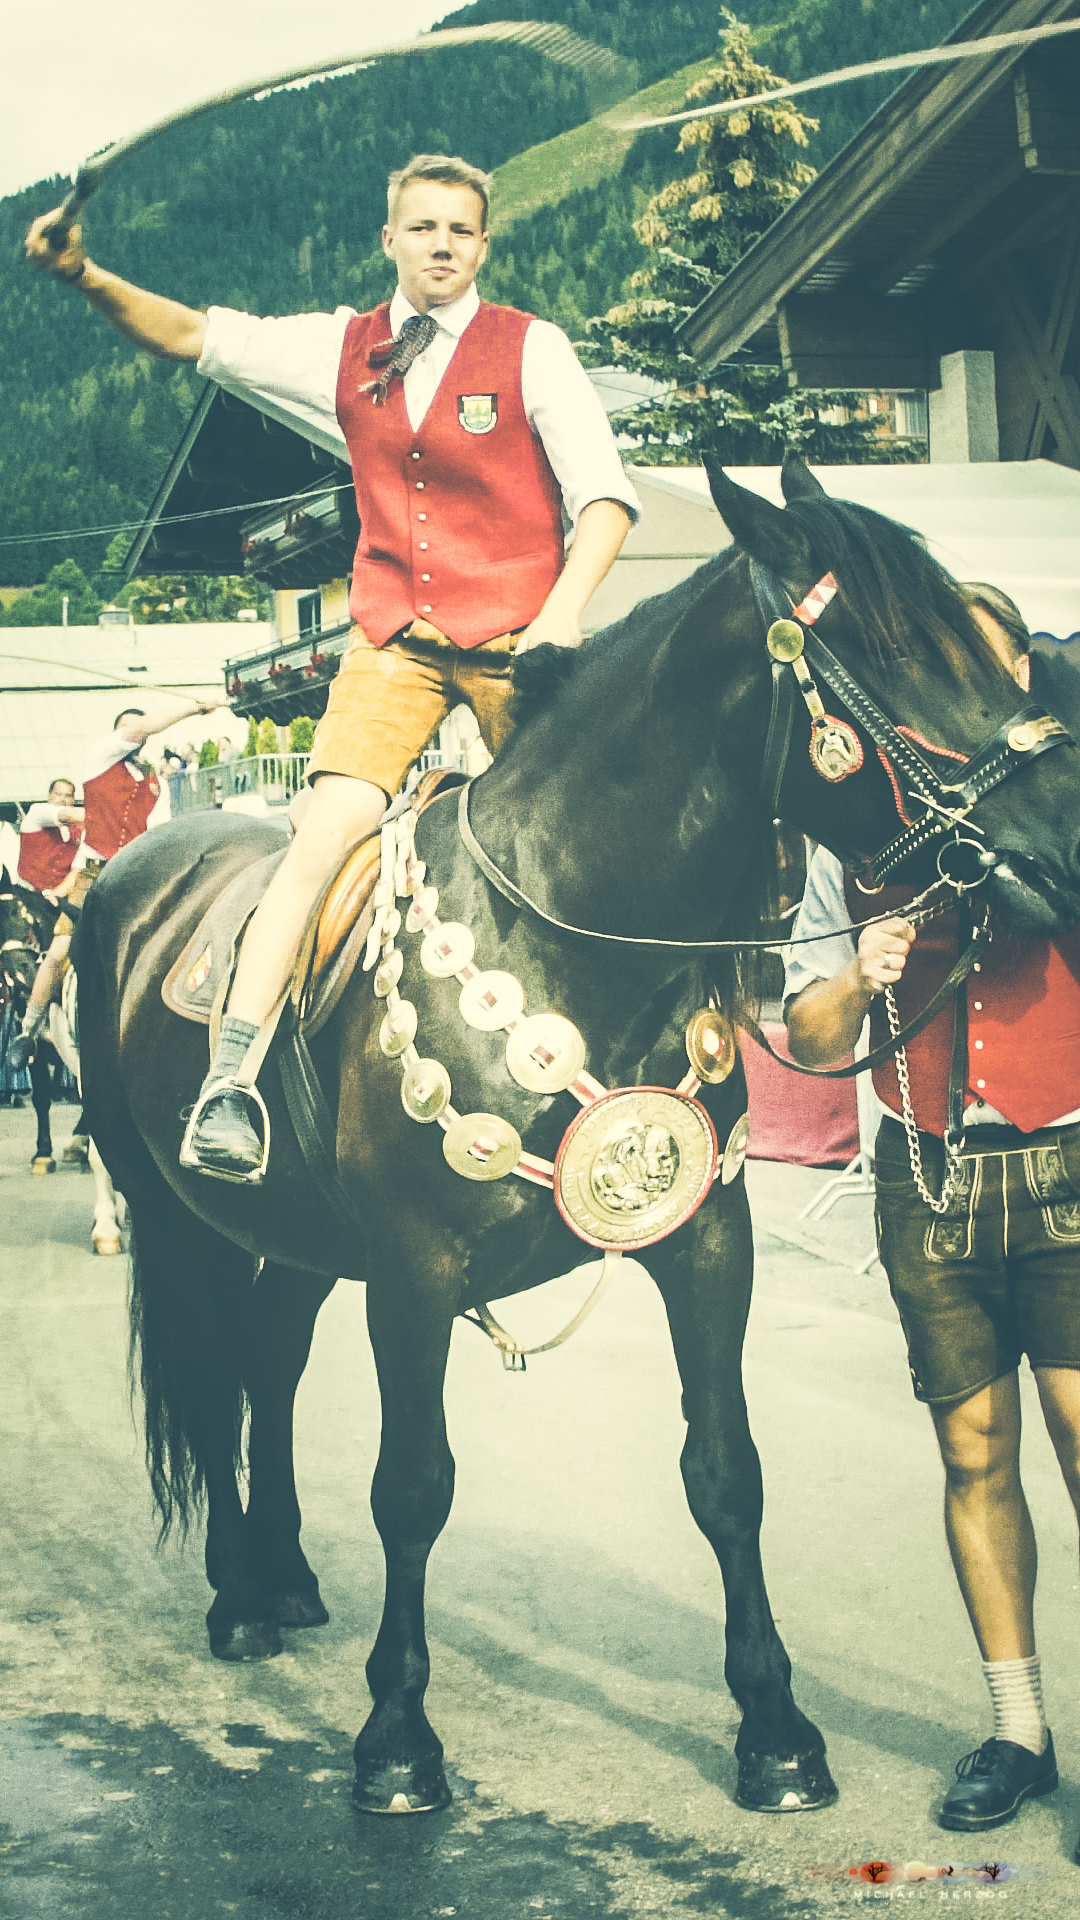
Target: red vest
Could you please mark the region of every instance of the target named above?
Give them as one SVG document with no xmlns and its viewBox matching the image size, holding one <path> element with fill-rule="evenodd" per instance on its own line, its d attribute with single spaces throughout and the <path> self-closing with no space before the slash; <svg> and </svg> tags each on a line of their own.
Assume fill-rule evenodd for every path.
<svg viewBox="0 0 1080 1920">
<path fill-rule="evenodd" d="M 388 305 L 351 320 L 346 331 L 338 377 L 336 412 L 351 454 L 361 528 L 349 596 L 351 615 L 377 647 L 419 616 L 466 649 L 525 626 L 539 613 L 564 563 L 561 490 L 525 412 L 521 392 L 522 349 L 532 316 L 484 302 L 463 333 L 424 420 L 415 434 L 408 420 L 402 377 L 395 377 L 381 407 L 359 389 L 376 375 L 368 360 L 370 349 L 391 336 Z"/>
<path fill-rule="evenodd" d="M 989 946 L 966 982 L 968 1017 L 968 1070 L 964 1105 L 983 1100 L 1024 1132 L 1033 1131 L 1080 1107 L 1080 926 L 1050 939 L 993 928 Z M 919 1127 L 940 1137 L 945 1133 L 955 1014 L 951 1003 L 907 1047 L 913 1108 Z M 951 970 L 959 951 L 959 918 L 953 910 L 919 930 L 895 993 L 898 1012 L 903 1025 L 918 1015 Z M 883 913 L 901 913 L 912 897 L 910 888 L 889 888 L 871 898 L 858 894 L 848 876 L 845 891 L 851 920 L 859 922 Z M 901 1102 L 894 1061 L 873 1071 L 874 1085 L 885 1105 L 899 1115 Z M 871 1044 L 875 1047 L 890 1038 L 883 996 L 878 995 L 871 1007 Z"/>
<path fill-rule="evenodd" d="M 38 890 L 54 889 L 67 877 L 82 837 L 82 827 L 70 824 L 66 840 L 58 828 L 48 827 L 20 833 L 18 869 L 19 875 L 29 886 Z"/>
<path fill-rule="evenodd" d="M 107 860 L 146 829 L 147 822 L 160 793 L 159 781 L 152 773 L 139 780 L 129 770 L 125 761 L 120 760 L 100 774 L 84 780 L 84 835 L 89 851 Z"/>
</svg>

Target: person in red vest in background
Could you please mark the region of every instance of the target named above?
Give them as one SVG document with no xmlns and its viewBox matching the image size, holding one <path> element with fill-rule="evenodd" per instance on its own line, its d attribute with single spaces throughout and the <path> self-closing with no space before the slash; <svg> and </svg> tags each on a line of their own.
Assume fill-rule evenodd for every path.
<svg viewBox="0 0 1080 1920">
<path fill-rule="evenodd" d="M 75 803 L 75 783 L 66 777 L 57 777 L 50 785 L 46 803 L 32 803 L 20 824 L 18 880 L 27 887 L 43 894 L 54 906 L 67 886 L 72 866 L 82 840 L 83 809 Z"/>
<path fill-rule="evenodd" d="M 256 1175 L 262 1148 L 234 1074 L 283 989 L 308 913 L 347 849 L 371 832 L 435 728 L 460 701 L 471 706 L 489 748 L 496 753 L 509 735 L 513 656 L 541 643 L 579 645 L 581 612 L 613 562 L 639 509 L 598 397 L 562 331 L 527 314 L 481 301 L 474 283 L 488 251 L 489 177 L 461 159 L 422 154 L 390 178 L 383 248 L 399 274 L 394 298 L 374 310 L 262 319 L 215 306 L 206 315 L 128 285 L 87 259 L 75 228 L 61 253 L 48 246 L 49 214 L 32 225 L 26 243 L 30 260 L 71 284 L 139 347 L 180 360 L 197 360 L 201 373 L 299 402 L 343 433 L 351 455 L 361 529 L 351 582 L 352 639 L 316 733 L 309 771 L 312 795 L 293 842 L 247 929 L 204 1094 L 219 1086 L 220 1095 L 203 1108 L 190 1144 L 203 1170 L 232 1178 Z M 565 554 L 564 515 L 576 536 Z"/>
<path fill-rule="evenodd" d="M 144 831 L 160 793 L 157 775 L 138 755 L 147 737 L 195 714 L 215 711 L 221 698 L 199 701 L 165 697 L 148 713 L 141 709 L 126 709 L 117 715 L 112 732 L 92 743 L 86 755 L 83 779 L 83 807 L 61 806 L 30 808 L 20 836 L 20 877 L 66 904 L 55 924 L 52 941 L 37 973 L 20 1032 L 8 1047 L 7 1062 L 12 1071 L 23 1071 L 32 1056 L 69 950 L 74 924 L 71 916 L 80 912 L 90 885 L 107 861 Z M 31 878 L 30 869 L 50 875 L 60 863 L 51 835 L 61 844 L 64 827 L 73 832 L 72 821 L 79 826 L 79 840 L 72 842 L 65 871 L 46 887 Z M 74 786 L 68 781 L 70 800 L 74 800 Z"/>
<path fill-rule="evenodd" d="M 960 1031 L 952 1003 L 906 1045 L 908 1092 L 893 1059 L 873 1073 L 883 1113 L 875 1152 L 880 1255 L 906 1337 L 914 1392 L 929 1407 L 945 1471 L 945 1522 L 952 1561 L 983 1661 L 994 1717 L 994 1734 L 960 1762 L 938 1817 L 949 1830 L 980 1831 L 1008 1821 L 1025 1799 L 1050 1792 L 1058 1784 L 1053 1744 L 1046 1722 L 1032 1620 L 1037 1548 L 1019 1471 L 1021 1419 L 1017 1365 L 1026 1353 L 1035 1376 L 1043 1414 L 1075 1511 L 1080 1518 L 1080 927 L 1043 938 L 992 924 L 992 939 L 962 988 Z M 882 995 L 891 988 L 902 1025 L 915 1018 L 950 972 L 971 924 L 956 907 L 916 930 L 902 914 L 912 889 L 889 888 L 866 900 L 832 854 L 817 850 L 793 937 L 838 932 L 833 940 L 788 951 L 785 990 L 789 1049 L 800 1064 L 823 1067 L 850 1052 L 869 1013 L 872 1046 L 891 1038 Z M 971 584 L 961 590 L 984 637 L 1021 687 L 1032 690 L 1077 732 L 1080 678 L 1067 663 L 1028 654 L 1029 635 L 1017 607 L 996 588 Z M 945 1157 L 954 1049 L 964 1088 L 952 1097 L 963 1123 L 960 1160 Z M 846 928 L 884 913 L 894 915 L 864 928 L 856 942 Z"/>
</svg>

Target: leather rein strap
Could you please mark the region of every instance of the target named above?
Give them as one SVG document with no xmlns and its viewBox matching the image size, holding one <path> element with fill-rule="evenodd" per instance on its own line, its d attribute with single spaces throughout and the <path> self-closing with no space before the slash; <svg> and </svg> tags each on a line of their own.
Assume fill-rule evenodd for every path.
<svg viewBox="0 0 1080 1920">
<path fill-rule="evenodd" d="M 921 1012 L 896 1035 L 864 1056 L 841 1067 L 812 1068 L 780 1055 L 773 1047 L 757 1022 L 748 1015 L 741 1015 L 739 1023 L 759 1047 L 785 1068 L 805 1076 L 829 1079 L 846 1079 L 869 1070 L 895 1057 L 897 1051 L 924 1030 L 956 994 L 977 961 L 989 938 L 987 923 L 989 916 L 987 909 L 982 920 L 973 926 L 970 940 L 944 981 Z"/>
</svg>

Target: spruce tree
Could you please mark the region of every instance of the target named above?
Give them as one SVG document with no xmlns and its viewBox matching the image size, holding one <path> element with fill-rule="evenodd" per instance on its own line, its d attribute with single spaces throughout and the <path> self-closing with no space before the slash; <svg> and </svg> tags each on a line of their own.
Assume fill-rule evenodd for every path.
<svg viewBox="0 0 1080 1920">
<path fill-rule="evenodd" d="M 727 364 L 706 375 L 676 338 L 676 327 L 724 277 L 815 176 L 801 155 L 817 124 L 788 100 L 683 123 L 676 151 L 690 160 L 651 200 L 634 229 L 652 260 L 629 279 L 631 297 L 589 322 L 588 363 L 638 372 L 663 385 L 654 400 L 611 415 L 614 430 L 635 446 L 634 459 L 642 464 L 690 464 L 708 450 L 731 464 L 774 464 L 790 446 L 824 462 L 866 458 L 872 429 L 838 417 L 858 399 L 855 394 L 790 388 L 780 367 Z M 753 57 L 750 28 L 724 7 L 720 59 L 686 92 L 687 107 L 763 93 L 784 83 Z"/>
</svg>

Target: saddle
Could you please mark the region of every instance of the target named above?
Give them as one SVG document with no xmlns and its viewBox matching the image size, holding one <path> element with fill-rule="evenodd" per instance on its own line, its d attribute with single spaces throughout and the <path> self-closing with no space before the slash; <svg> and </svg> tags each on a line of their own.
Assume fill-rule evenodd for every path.
<svg viewBox="0 0 1080 1920">
<path fill-rule="evenodd" d="M 373 919 L 372 899 L 380 868 L 381 839 L 379 830 L 348 852 L 315 905 L 299 943 L 287 994 L 308 1035 L 316 1033 L 333 1012 L 362 954 Z M 165 1007 L 185 1019 L 215 1028 L 224 1006 L 244 931 L 285 854 L 281 848 L 245 868 L 215 899 L 164 979 L 161 990 Z M 460 783 L 463 776 L 442 768 L 426 772 L 408 803 L 419 815 L 441 791 Z M 398 802 L 390 812 L 405 810 Z"/>
</svg>

